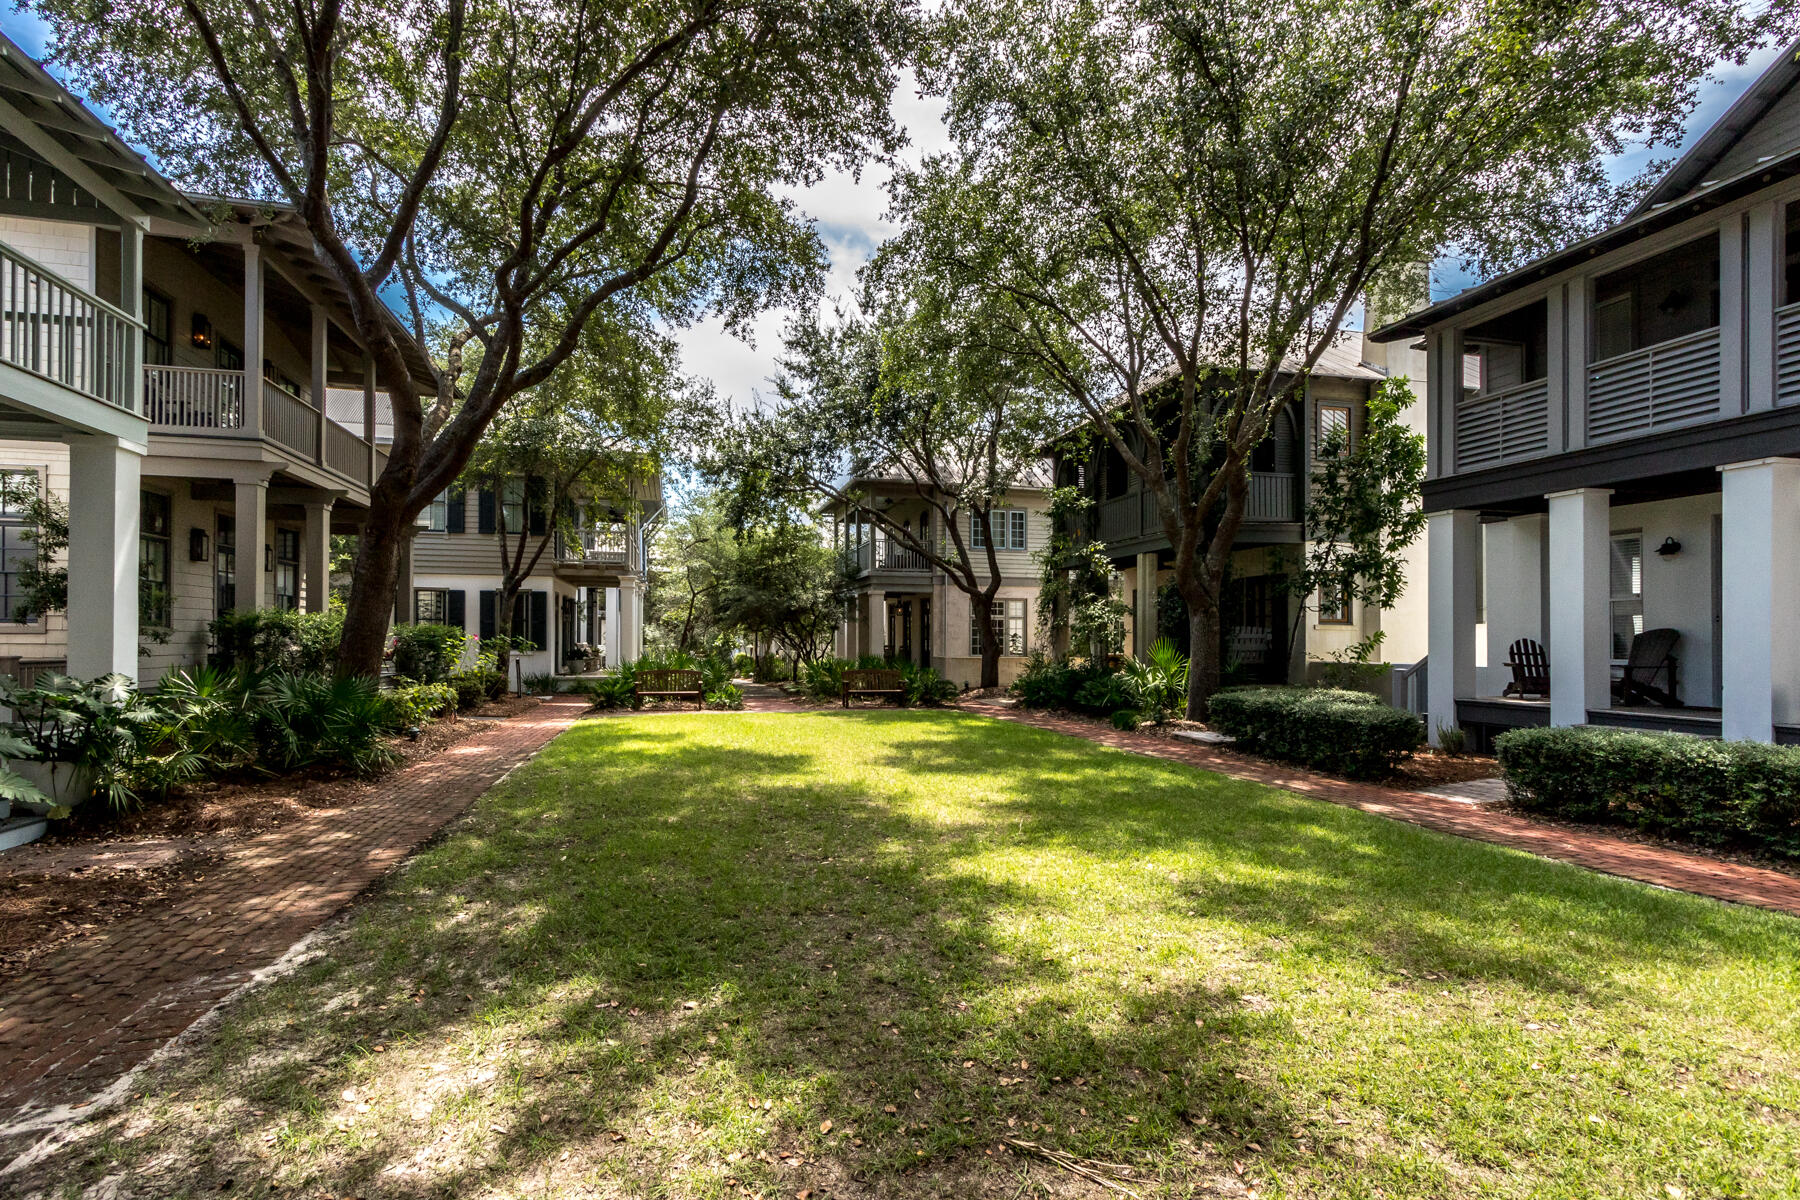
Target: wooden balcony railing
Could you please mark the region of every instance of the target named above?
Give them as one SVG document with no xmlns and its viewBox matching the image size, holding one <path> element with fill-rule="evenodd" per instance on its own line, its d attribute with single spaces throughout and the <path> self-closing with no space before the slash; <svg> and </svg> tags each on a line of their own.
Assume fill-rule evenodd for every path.
<svg viewBox="0 0 1800 1200">
<path fill-rule="evenodd" d="M 925 571 L 930 569 L 930 564 L 924 555 L 888 538 L 878 537 L 851 548 L 851 556 L 859 571 L 866 573 L 872 570 L 895 571 Z"/>
<path fill-rule="evenodd" d="M 1714 420 L 1719 416 L 1721 352 L 1717 327 L 1607 359 L 1588 367 L 1587 396 L 1587 438 L 1590 444 L 1638 436 L 1654 430 Z"/>
<path fill-rule="evenodd" d="M 371 455 L 368 441 L 351 430 L 322 416 L 311 404 L 272 383 L 262 381 L 261 429 L 247 430 L 244 397 L 247 375 L 243 371 L 151 365 L 143 369 L 145 408 L 153 433 L 184 435 L 261 437 L 277 444 L 304 461 L 312 462 L 364 488 L 371 485 L 370 463 L 373 456 L 377 473 L 385 463 L 385 453 Z"/>
<path fill-rule="evenodd" d="M 0 242 L 0 360 L 86 396 L 128 411 L 136 411 L 136 369 L 141 351 L 142 324 L 127 314 Z"/>
</svg>

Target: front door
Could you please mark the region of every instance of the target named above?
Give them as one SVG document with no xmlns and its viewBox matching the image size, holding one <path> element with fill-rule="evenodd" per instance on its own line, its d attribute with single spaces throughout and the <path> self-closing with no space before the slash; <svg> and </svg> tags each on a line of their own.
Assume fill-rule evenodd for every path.
<svg viewBox="0 0 1800 1200">
<path fill-rule="evenodd" d="M 919 601 L 920 617 L 920 665 L 930 667 L 932 660 L 931 602 L 929 598 L 923 598 Z"/>
</svg>

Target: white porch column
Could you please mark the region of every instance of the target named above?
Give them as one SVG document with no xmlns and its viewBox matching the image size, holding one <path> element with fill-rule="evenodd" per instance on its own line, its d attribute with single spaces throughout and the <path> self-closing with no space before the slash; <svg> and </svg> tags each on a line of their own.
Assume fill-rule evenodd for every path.
<svg viewBox="0 0 1800 1200">
<path fill-rule="evenodd" d="M 67 673 L 84 680 L 118 672 L 135 680 L 138 672 L 140 480 L 143 449 L 115 439 L 95 436 L 69 438 L 72 491 L 69 507 Z"/>
<path fill-rule="evenodd" d="M 265 273 L 261 247 L 253 243 L 243 245 L 244 263 L 244 362 L 245 380 L 243 402 L 244 431 L 251 435 L 259 435 L 262 428 L 262 364 L 266 356 L 264 334 L 264 313 Z M 244 527 L 240 519 L 239 530 Z"/>
<path fill-rule="evenodd" d="M 120 307 L 134 318 L 141 320 L 143 315 L 142 259 L 143 229 L 134 222 L 125 221 L 121 230 Z M 121 348 L 120 367 L 123 373 L 123 396 L 130 411 L 144 414 L 141 337 L 128 337 Z"/>
<path fill-rule="evenodd" d="M 642 604 L 642 583 L 637 577 L 628 575 L 621 578 L 619 592 L 619 621 L 620 627 L 618 639 L 622 662 L 635 661 L 643 655 Z"/>
<path fill-rule="evenodd" d="M 1548 495 L 1549 639 L 1547 654 L 1550 666 L 1551 723 L 1557 726 L 1586 725 L 1588 710 L 1610 707 L 1610 582 L 1609 577 L 1610 489 L 1586 488 Z"/>
<path fill-rule="evenodd" d="M 1722 595 L 1722 736 L 1727 739 L 1773 741 L 1774 725 L 1792 723 L 1800 716 L 1800 557 L 1800 459 L 1770 458 L 1722 467 L 1721 563 L 1725 584 Z"/>
<path fill-rule="evenodd" d="M 376 391 L 377 381 L 375 364 L 372 357 L 365 355 L 363 389 L 363 435 L 368 445 L 368 476 L 371 489 L 378 478 L 376 444 Z"/>
<path fill-rule="evenodd" d="M 313 613 L 324 612 L 329 606 L 330 520 L 333 501 L 307 502 L 304 507 L 304 524 L 302 548 L 305 610 Z"/>
<path fill-rule="evenodd" d="M 1457 728 L 1456 699 L 1474 697 L 1476 688 L 1477 556 L 1480 552 L 1479 514 L 1471 510 L 1447 510 L 1428 515 L 1428 637 L 1427 708 L 1430 740 L 1436 745 L 1440 728 Z"/>
<path fill-rule="evenodd" d="M 887 618 L 885 594 L 875 591 L 869 591 L 858 597 L 861 633 L 858 656 L 865 655 L 883 656 L 887 652 L 886 639 Z"/>
<path fill-rule="evenodd" d="M 604 597 L 603 647 L 606 667 L 610 669 L 618 667 L 622 661 L 620 657 L 621 649 L 619 636 L 620 624 L 620 592 L 618 588 L 604 588 Z"/>
<path fill-rule="evenodd" d="M 399 552 L 395 584 L 394 624 L 414 624 L 417 615 L 415 609 L 414 536 L 416 526 L 403 531 Z"/>
<path fill-rule="evenodd" d="M 1158 554 L 1152 552 L 1136 555 L 1137 588 L 1133 619 L 1134 654 L 1140 661 L 1148 661 L 1157 631 L 1157 578 Z"/>
<path fill-rule="evenodd" d="M 329 318 L 323 305 L 314 304 L 310 306 L 311 330 L 309 361 L 309 398 L 318 416 L 313 451 L 314 463 L 324 465 L 326 450 L 326 398 L 329 337 Z"/>
<path fill-rule="evenodd" d="M 270 589 L 265 567 L 265 547 L 267 536 L 267 479 L 240 480 L 234 482 L 234 500 L 237 574 L 236 606 L 239 611 L 265 610 L 269 605 Z"/>
</svg>

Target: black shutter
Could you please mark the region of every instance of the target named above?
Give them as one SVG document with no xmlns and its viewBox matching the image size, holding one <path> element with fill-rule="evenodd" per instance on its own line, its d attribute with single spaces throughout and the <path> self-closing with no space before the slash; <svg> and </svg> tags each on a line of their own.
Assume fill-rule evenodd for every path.
<svg viewBox="0 0 1800 1200">
<path fill-rule="evenodd" d="M 547 525 L 546 518 L 549 501 L 547 485 L 543 477 L 533 476 L 528 479 L 526 491 L 529 532 L 531 536 L 540 537 L 545 534 Z"/>
<path fill-rule="evenodd" d="M 494 638 L 496 633 L 495 622 L 495 592 L 491 590 L 481 590 L 479 594 L 479 637 L 485 641 Z"/>
<path fill-rule="evenodd" d="M 457 589 L 447 591 L 446 620 L 447 624 L 458 629 L 466 629 L 466 594 L 464 590 Z"/>
<path fill-rule="evenodd" d="M 446 533 L 464 533 L 466 524 L 466 490 L 460 486 L 453 486 L 448 490 L 446 516 Z"/>
<path fill-rule="evenodd" d="M 495 500 L 494 494 L 490 489 L 483 487 L 478 490 L 478 532 L 484 534 L 496 533 Z"/>
<path fill-rule="evenodd" d="M 540 590 L 531 592 L 531 627 L 527 635 L 540 651 L 549 649 L 548 600 L 548 592 Z"/>
</svg>

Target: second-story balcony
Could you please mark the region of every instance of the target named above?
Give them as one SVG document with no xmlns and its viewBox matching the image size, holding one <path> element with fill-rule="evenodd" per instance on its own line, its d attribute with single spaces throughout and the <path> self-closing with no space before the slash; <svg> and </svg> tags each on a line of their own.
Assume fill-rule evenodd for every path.
<svg viewBox="0 0 1800 1200">
<path fill-rule="evenodd" d="M 1124 543 L 1147 537 L 1162 537 L 1164 533 L 1158 500 L 1152 492 L 1135 489 L 1123 496 L 1099 502 L 1086 522 L 1095 538 L 1107 544 Z M 1295 472 L 1251 472 L 1245 519 L 1252 523 L 1297 523 L 1302 519 L 1301 478 Z"/>
<path fill-rule="evenodd" d="M 306 401 L 270 381 L 251 378 L 245 371 L 151 365 L 144 367 L 144 406 L 152 434 L 226 438 L 265 439 L 300 458 L 365 488 L 370 485 L 372 464 L 379 469 L 379 459 L 366 439 L 325 416 Z"/>
<path fill-rule="evenodd" d="M 552 548 L 557 570 L 567 576 L 574 577 L 587 573 L 620 574 L 637 569 L 634 531 L 627 522 L 615 522 L 583 528 L 573 536 L 555 535 Z"/>
<path fill-rule="evenodd" d="M 8 246 L 0 242 L 0 361 L 70 392 L 127 412 L 137 412 L 136 370 L 142 329 L 140 321 Z"/>
<path fill-rule="evenodd" d="M 877 537 L 850 548 L 850 556 L 859 573 L 865 574 L 875 571 L 892 571 L 922 572 L 930 570 L 930 564 L 922 554 L 886 537 Z"/>
</svg>

